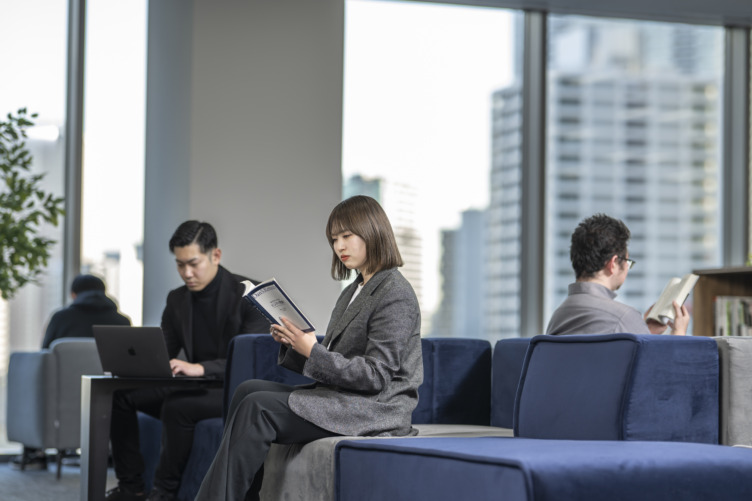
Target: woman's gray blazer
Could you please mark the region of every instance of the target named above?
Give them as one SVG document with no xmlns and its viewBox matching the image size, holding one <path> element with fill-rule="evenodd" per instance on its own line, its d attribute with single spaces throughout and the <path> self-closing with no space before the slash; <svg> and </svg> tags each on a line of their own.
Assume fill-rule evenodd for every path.
<svg viewBox="0 0 752 501">
<path fill-rule="evenodd" d="M 411 286 L 396 268 L 377 272 L 365 285 L 351 305 L 347 305 L 361 280 L 361 276 L 342 292 L 333 311 L 323 343 L 315 345 L 308 359 L 282 345 L 279 364 L 316 380 L 316 384 L 302 387 L 289 396 L 289 405 L 294 413 L 322 428 L 341 435 L 359 436 L 396 436 L 413 435 L 418 432 L 411 427 L 411 415 L 418 402 L 418 388 L 423 379 L 422 354 L 420 336 L 420 311 L 417 299 Z"/>
</svg>

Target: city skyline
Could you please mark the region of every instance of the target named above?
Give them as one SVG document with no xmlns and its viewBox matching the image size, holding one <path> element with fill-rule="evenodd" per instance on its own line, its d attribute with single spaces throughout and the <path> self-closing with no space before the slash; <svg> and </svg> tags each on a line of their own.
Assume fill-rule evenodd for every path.
<svg viewBox="0 0 752 501">
<path fill-rule="evenodd" d="M 631 230 L 630 253 L 639 263 L 621 289 L 617 299 L 645 312 L 671 277 L 699 268 L 716 266 L 720 259 L 719 145 L 720 68 L 716 63 L 721 45 L 720 31 L 710 28 L 552 16 L 547 88 L 546 198 L 544 248 L 544 323 L 567 294 L 567 285 L 575 280 L 569 257 L 570 234 L 581 220 L 600 211 L 624 220 Z M 494 160 L 491 175 L 492 194 L 488 218 L 486 313 L 486 336 L 490 339 L 519 336 L 520 245 L 521 87 L 516 85 L 497 90 L 494 99 Z M 705 46 L 694 62 L 683 57 L 686 44 Z"/>
</svg>

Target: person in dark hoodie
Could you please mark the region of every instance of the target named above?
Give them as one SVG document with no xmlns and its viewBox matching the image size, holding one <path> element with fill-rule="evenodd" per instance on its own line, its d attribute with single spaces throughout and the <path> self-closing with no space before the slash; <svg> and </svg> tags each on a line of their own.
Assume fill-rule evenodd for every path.
<svg viewBox="0 0 752 501">
<path fill-rule="evenodd" d="M 66 337 L 93 337 L 92 325 L 131 325 L 130 319 L 119 312 L 116 303 L 105 294 L 105 284 L 100 278 L 89 274 L 76 276 L 72 283 L 70 292 L 73 302 L 67 307 L 56 312 L 51 318 L 48 324 L 42 347 L 44 349 L 48 348 L 54 340 Z"/>
<path fill-rule="evenodd" d="M 105 295 L 105 284 L 100 278 L 89 274 L 77 275 L 71 285 L 70 294 L 73 301 L 70 305 L 54 313 L 48 324 L 42 345 L 42 349 L 48 349 L 53 341 L 61 338 L 84 337 L 93 337 L 92 325 L 131 325 L 130 319 L 118 311 L 118 307 L 114 301 Z M 11 463 L 14 468 L 27 470 L 38 470 L 47 468 L 47 458 L 44 450 L 24 447 L 23 454 L 12 459 Z"/>
</svg>

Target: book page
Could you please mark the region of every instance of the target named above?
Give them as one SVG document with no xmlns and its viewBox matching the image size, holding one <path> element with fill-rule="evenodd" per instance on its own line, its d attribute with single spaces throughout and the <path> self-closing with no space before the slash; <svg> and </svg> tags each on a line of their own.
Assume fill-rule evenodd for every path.
<svg viewBox="0 0 752 501">
<path fill-rule="evenodd" d="M 272 317 L 275 323 L 282 325 L 281 317 L 284 317 L 290 321 L 297 327 L 303 331 L 308 332 L 314 329 L 313 325 L 308 321 L 274 280 L 271 280 L 258 285 L 251 291 L 249 295 L 257 306 L 264 310 L 268 317 Z"/>
<path fill-rule="evenodd" d="M 675 318 L 675 311 L 673 305 L 673 301 L 677 301 L 678 305 L 682 305 L 689 295 L 699 277 L 700 276 L 690 273 L 681 278 L 675 277 L 670 280 L 666 286 L 650 312 L 647 318 L 665 324 Z"/>
<path fill-rule="evenodd" d="M 651 316 L 655 315 L 659 317 L 664 316 L 673 318 L 674 309 L 672 303 L 678 292 L 677 288 L 681 283 L 681 278 L 675 277 L 668 282 L 656 303 L 651 311 Z"/>
</svg>

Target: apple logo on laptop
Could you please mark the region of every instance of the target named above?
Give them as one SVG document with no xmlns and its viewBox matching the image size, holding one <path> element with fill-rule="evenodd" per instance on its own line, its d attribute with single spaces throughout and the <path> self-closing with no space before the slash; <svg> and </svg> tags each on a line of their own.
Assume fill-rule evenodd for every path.
<svg viewBox="0 0 752 501">
<path fill-rule="evenodd" d="M 134 356 L 136 356 L 136 352 L 134 348 L 132 346 L 127 350 L 129 355 Z"/>
</svg>

